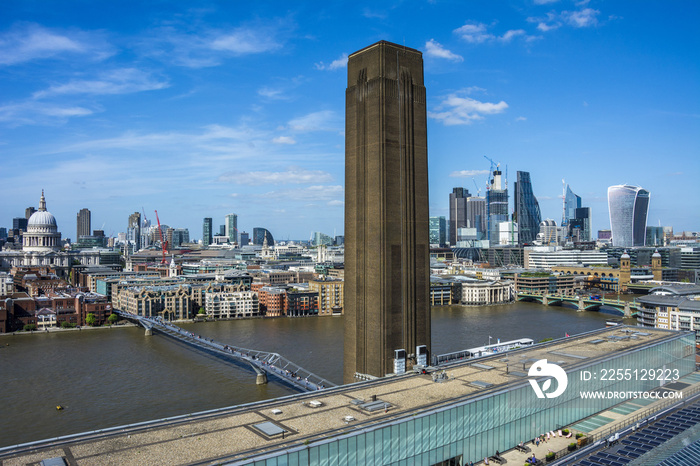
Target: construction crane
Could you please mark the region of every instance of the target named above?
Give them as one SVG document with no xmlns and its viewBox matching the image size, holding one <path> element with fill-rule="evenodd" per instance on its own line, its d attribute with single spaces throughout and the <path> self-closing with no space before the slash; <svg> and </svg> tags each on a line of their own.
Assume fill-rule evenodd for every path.
<svg viewBox="0 0 700 466">
<path fill-rule="evenodd" d="M 474 177 L 472 177 L 472 179 L 474 183 L 477 190 L 477 197 L 480 197 L 480 188 L 478 186 L 477 182 L 476 182 Z"/>
<path fill-rule="evenodd" d="M 160 223 L 158 215 L 157 210 L 155 212 L 157 220 L 158 225 L 158 229 L 160 236 L 161 245 L 162 251 L 162 257 L 161 264 L 167 264 L 166 255 L 167 243 L 163 238 L 163 234 Z"/>
<path fill-rule="evenodd" d="M 486 156 L 483 157 L 490 161 L 490 163 L 491 163 L 489 176 L 491 176 L 492 172 L 494 171 L 493 168 L 495 164 L 497 170 L 500 166 L 500 163 L 497 163 L 492 159 Z"/>
</svg>

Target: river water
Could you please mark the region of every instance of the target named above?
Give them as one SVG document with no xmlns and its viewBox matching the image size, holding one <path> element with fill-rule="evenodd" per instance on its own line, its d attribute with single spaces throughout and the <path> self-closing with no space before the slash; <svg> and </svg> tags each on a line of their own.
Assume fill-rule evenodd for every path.
<svg viewBox="0 0 700 466">
<path fill-rule="evenodd" d="M 266 385 L 256 385 L 254 373 L 202 353 L 162 336 L 146 337 L 142 328 L 132 327 L 21 335 L 0 336 L 0 447 L 58 436 L 246 403 L 296 393 L 290 389 L 272 381 Z M 490 335 L 493 343 L 521 338 L 558 338 L 604 327 L 607 315 L 594 312 L 576 312 L 570 308 L 520 302 L 502 306 L 468 307 L 455 306 L 434 308 L 432 312 L 432 348 L 435 355 L 488 344 Z M 257 319 L 208 323 L 182 324 L 183 328 L 223 343 L 278 353 L 297 364 L 335 383 L 342 383 L 343 317 L 307 317 L 298 318 Z M 65 410 L 57 411 L 56 405 L 64 406 Z"/>
</svg>

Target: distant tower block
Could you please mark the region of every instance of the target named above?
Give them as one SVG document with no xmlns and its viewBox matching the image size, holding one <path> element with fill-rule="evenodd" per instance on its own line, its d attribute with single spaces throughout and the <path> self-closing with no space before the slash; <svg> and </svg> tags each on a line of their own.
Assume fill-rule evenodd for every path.
<svg viewBox="0 0 700 466">
<path fill-rule="evenodd" d="M 429 300 L 429 232 L 426 109 L 422 54 L 416 50 L 382 41 L 350 55 L 348 63 L 348 86 L 346 92 L 345 269 L 344 379 L 347 384 L 356 380 L 355 374 L 383 376 L 394 371 L 394 350 L 405 349 L 409 357 L 420 344 L 430 349 L 431 326 Z M 415 356 L 408 361 L 407 368 L 412 366 Z"/>
</svg>

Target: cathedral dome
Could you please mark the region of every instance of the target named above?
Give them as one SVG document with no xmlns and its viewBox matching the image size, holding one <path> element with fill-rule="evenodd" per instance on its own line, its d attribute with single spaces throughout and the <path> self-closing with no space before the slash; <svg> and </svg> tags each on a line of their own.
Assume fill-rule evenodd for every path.
<svg viewBox="0 0 700 466">
<path fill-rule="evenodd" d="M 60 241 L 61 235 L 58 231 L 56 219 L 51 213 L 46 210 L 46 200 L 42 189 L 42 194 L 38 211 L 31 215 L 27 223 L 27 230 L 23 236 L 23 251 L 30 251 L 43 252 L 50 251 L 56 251 L 60 249 Z"/>
<path fill-rule="evenodd" d="M 57 229 L 57 223 L 55 218 L 50 212 L 46 211 L 38 211 L 30 216 L 27 224 L 27 228 L 34 226 L 35 227 L 53 227 Z"/>
</svg>

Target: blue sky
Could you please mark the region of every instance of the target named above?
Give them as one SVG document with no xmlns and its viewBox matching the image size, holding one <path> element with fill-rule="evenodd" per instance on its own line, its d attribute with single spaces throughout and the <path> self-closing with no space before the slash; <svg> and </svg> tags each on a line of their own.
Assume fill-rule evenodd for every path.
<svg viewBox="0 0 700 466">
<path fill-rule="evenodd" d="M 510 188 L 517 170 L 529 171 L 544 216 L 560 221 L 563 178 L 592 210 L 594 230 L 608 227 L 607 186 L 626 183 L 642 186 L 651 192 L 649 224 L 672 225 L 676 231 L 700 229 L 700 59 L 700 2 L 518 1 L 290 2 L 101 2 L 68 0 L 64 1 L 8 1 L 0 3 L 0 226 L 7 226 L 29 206 L 37 206 L 42 188 L 64 237 L 75 238 L 75 214 L 85 206 L 92 211 L 92 227 L 112 235 L 125 230 L 129 213 L 143 210 L 154 221 L 156 208 L 164 224 L 190 229 L 191 237 L 201 238 L 202 217 L 214 217 L 214 224 L 223 224 L 226 213 L 238 213 L 241 231 L 263 225 L 278 239 L 308 239 L 312 231 L 343 234 L 344 170 L 344 101 L 347 55 L 381 39 L 423 50 L 428 104 L 430 215 L 447 215 L 448 194 L 455 185 L 484 190 L 490 158 L 507 168 Z"/>
</svg>

